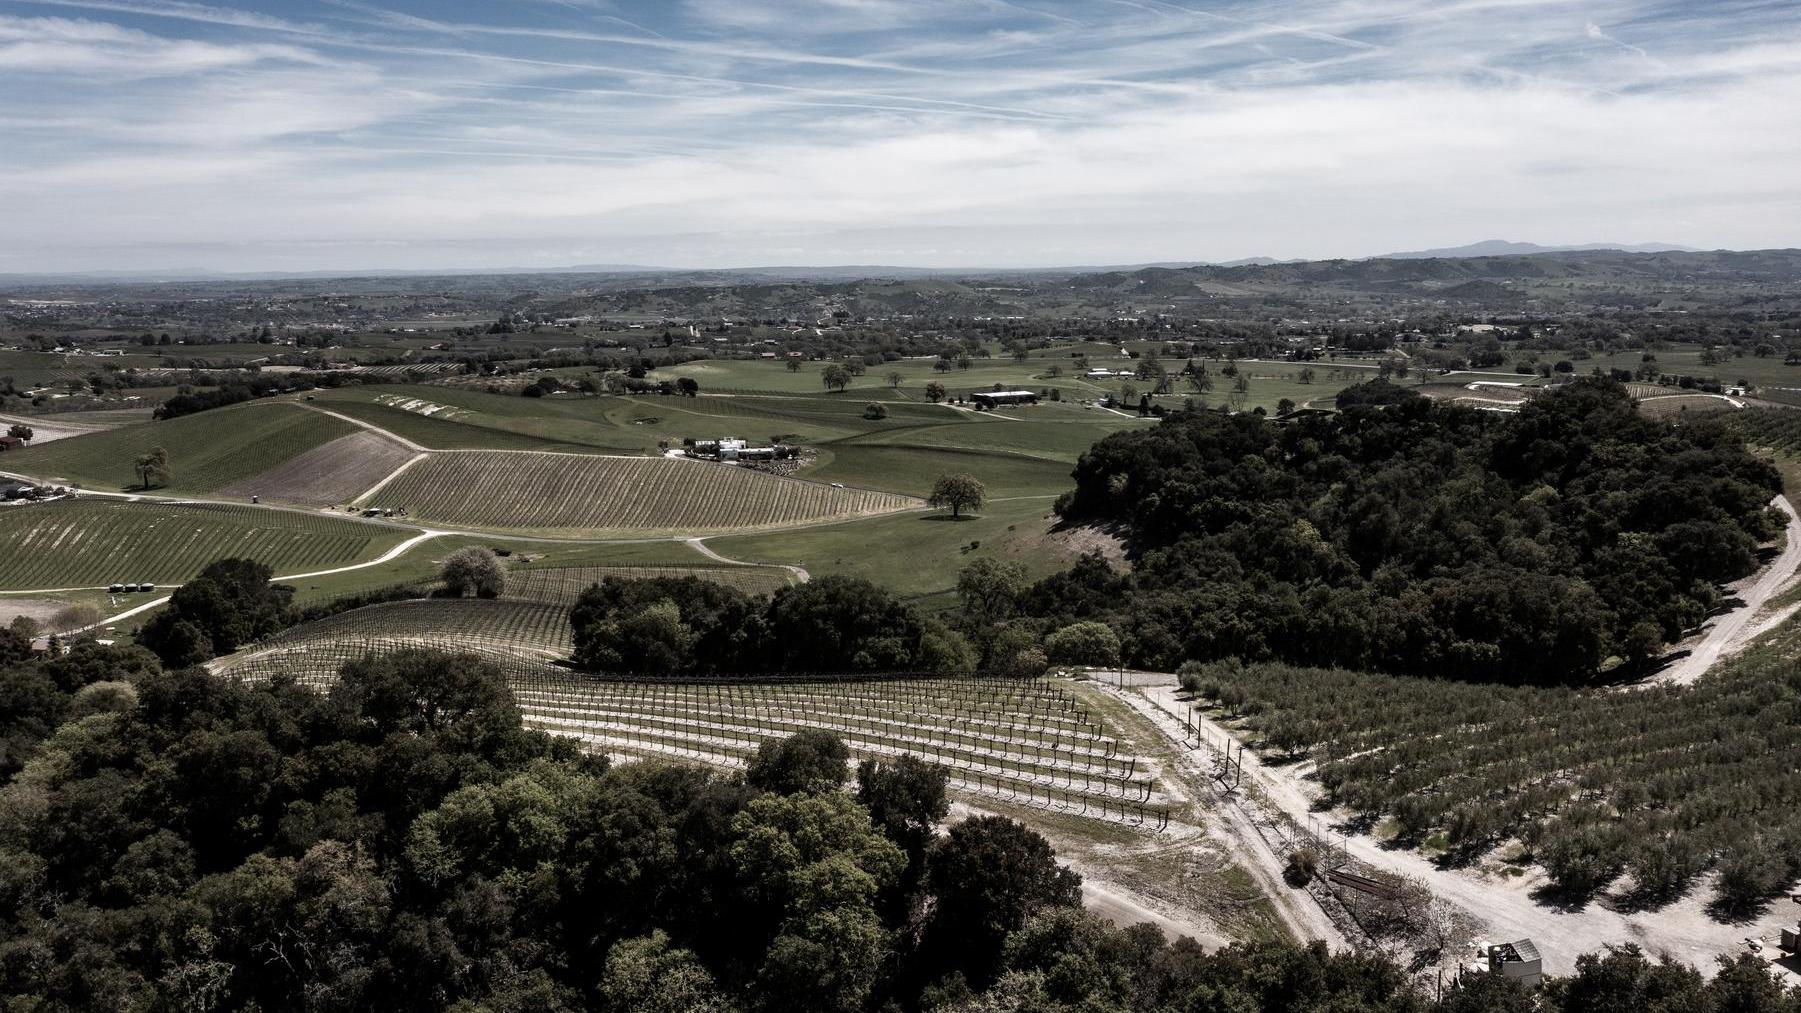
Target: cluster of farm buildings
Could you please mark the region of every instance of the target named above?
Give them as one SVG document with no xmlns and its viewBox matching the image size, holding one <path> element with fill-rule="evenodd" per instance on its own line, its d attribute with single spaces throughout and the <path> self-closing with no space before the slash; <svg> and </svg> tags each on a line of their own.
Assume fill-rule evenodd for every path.
<svg viewBox="0 0 1801 1013">
<path fill-rule="evenodd" d="M 764 446 L 751 446 L 746 440 L 730 437 L 705 440 L 684 439 L 684 452 L 687 457 L 717 461 L 758 462 L 786 460 L 800 455 L 800 448 L 780 443 Z"/>
</svg>

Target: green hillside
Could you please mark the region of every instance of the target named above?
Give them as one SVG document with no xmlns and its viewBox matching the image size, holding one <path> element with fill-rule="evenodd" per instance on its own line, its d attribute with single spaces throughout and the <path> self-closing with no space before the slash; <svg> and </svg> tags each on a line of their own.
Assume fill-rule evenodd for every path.
<svg viewBox="0 0 1801 1013">
<path fill-rule="evenodd" d="M 314 447 L 356 431 L 355 425 L 290 403 L 254 402 L 161 421 L 151 421 L 8 453 L 0 464 L 4 470 L 105 491 L 135 490 L 139 482 L 133 461 L 158 446 L 168 451 L 170 480 L 159 492 L 208 493 L 260 473 Z"/>
</svg>

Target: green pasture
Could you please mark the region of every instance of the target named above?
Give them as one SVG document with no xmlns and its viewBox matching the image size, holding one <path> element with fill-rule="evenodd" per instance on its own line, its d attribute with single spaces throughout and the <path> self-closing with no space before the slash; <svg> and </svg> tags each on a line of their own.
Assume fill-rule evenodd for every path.
<svg viewBox="0 0 1801 1013">
<path fill-rule="evenodd" d="M 459 549 L 476 545 L 509 552 L 506 561 L 510 569 L 526 569 L 601 566 L 704 566 L 712 561 L 685 542 L 667 539 L 604 543 L 577 543 L 460 535 L 435 538 L 420 543 L 394 559 L 377 566 L 296 582 L 296 602 L 308 604 L 391 586 L 437 579 L 445 559 Z"/>
<path fill-rule="evenodd" d="M 864 399 L 924 400 L 926 383 L 940 383 L 952 397 L 993 389 L 994 384 L 1036 390 L 1051 387 L 1061 388 L 1066 398 L 1097 396 L 1107 390 L 1082 379 L 1071 358 L 1047 358 L 1018 363 L 1008 357 L 973 358 L 968 369 L 935 370 L 936 358 L 910 358 L 867 367 L 863 375 L 854 377 L 843 394 Z M 703 360 L 655 370 L 650 377 L 657 380 L 690 377 L 697 381 L 703 394 L 711 390 L 811 394 L 827 394 L 821 375 L 827 361 L 803 361 L 797 371 L 789 371 L 783 359 L 773 360 Z M 901 374 L 901 383 L 897 388 L 887 379 L 890 372 Z M 1061 375 L 1053 378 L 1047 374 L 1053 364 L 1061 368 Z M 1121 364 L 1133 361 L 1119 357 Z"/>
<path fill-rule="evenodd" d="M 0 464 L 5 470 L 44 479 L 54 479 L 97 490 L 122 491 L 138 488 L 140 479 L 133 465 L 137 458 L 158 446 L 168 451 L 170 480 L 157 493 L 204 493 L 252 477 L 300 453 L 355 431 L 353 424 L 289 404 L 259 400 L 163 421 L 150 421 L 9 452 Z"/>
<path fill-rule="evenodd" d="M 871 580 L 906 596 L 929 596 L 953 588 L 960 570 L 978 558 L 996 558 L 1021 562 L 1033 577 L 1045 576 L 1068 563 L 1067 555 L 1046 543 L 1053 495 L 1041 495 L 1030 498 L 992 501 L 980 514 L 952 520 L 946 513 L 912 513 L 771 533 L 711 538 L 706 544 L 728 558 L 755 563 L 799 565 L 813 577 L 843 575 Z"/>
<path fill-rule="evenodd" d="M 815 462 L 800 472 L 801 478 L 923 497 L 929 494 L 939 474 L 963 472 L 973 475 L 983 482 L 990 497 L 1029 495 L 1055 495 L 1071 487 L 1071 464 L 1031 456 L 928 446 L 887 445 L 864 443 L 836 443 L 819 449 Z"/>
</svg>

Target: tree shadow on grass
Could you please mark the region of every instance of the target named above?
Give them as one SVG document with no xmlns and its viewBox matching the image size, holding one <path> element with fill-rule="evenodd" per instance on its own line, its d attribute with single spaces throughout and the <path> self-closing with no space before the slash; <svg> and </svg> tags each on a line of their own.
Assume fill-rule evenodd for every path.
<svg viewBox="0 0 1801 1013">
<path fill-rule="evenodd" d="M 977 514 L 956 515 L 934 514 L 929 514 L 919 518 L 924 521 L 935 522 L 964 522 L 979 519 L 981 515 Z"/>
</svg>

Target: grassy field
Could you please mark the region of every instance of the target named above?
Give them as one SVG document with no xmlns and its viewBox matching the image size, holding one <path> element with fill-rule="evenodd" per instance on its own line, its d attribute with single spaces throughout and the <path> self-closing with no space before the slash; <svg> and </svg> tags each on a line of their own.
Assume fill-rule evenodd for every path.
<svg viewBox="0 0 1801 1013">
<path fill-rule="evenodd" d="M 751 595 L 766 595 L 793 584 L 794 578 L 788 571 L 775 567 L 742 567 L 719 564 L 711 566 L 660 566 L 630 565 L 530 568 L 509 572 L 504 598 L 538 602 L 568 607 L 590 586 L 616 580 L 695 577 L 732 587 Z"/>
<path fill-rule="evenodd" d="M 463 416 L 453 418 L 429 416 L 374 401 L 367 389 L 355 392 L 361 397 L 322 398 L 320 406 L 392 433 L 430 449 L 537 450 L 591 451 L 595 448 L 571 442 L 569 437 L 548 439 L 483 424 L 484 420 Z"/>
<path fill-rule="evenodd" d="M 463 453 L 433 456 L 408 469 L 378 494 L 383 506 L 404 506 L 413 517 L 464 527 L 589 535 L 609 532 L 678 533 L 739 530 L 808 523 L 905 509 L 914 504 L 900 496 L 788 479 L 732 466 L 669 459 L 530 454 Z"/>
<path fill-rule="evenodd" d="M 1746 381 L 1757 387 L 1783 387 L 1801 390 L 1801 365 L 1788 365 L 1781 354 L 1761 358 L 1753 355 L 1726 358 L 1713 364 L 1701 362 L 1703 351 L 1699 346 L 1685 345 L 1652 350 L 1656 368 L 1662 373 L 1716 380 L 1728 385 Z M 1579 373 L 1586 373 L 1595 368 L 1637 370 L 1643 363 L 1642 352 L 1633 350 L 1572 361 Z M 1563 356 L 1547 353 L 1539 357 L 1546 361 L 1555 361 Z M 1508 365 L 1500 368 L 1510 368 L 1519 355 L 1510 353 Z"/>
<path fill-rule="evenodd" d="M 804 477 L 822 482 L 839 482 L 852 487 L 875 488 L 920 497 L 928 495 L 938 474 L 961 472 L 971 473 L 984 483 L 990 496 L 1053 495 L 1070 487 L 1071 464 L 1027 456 L 937 447 L 896 446 L 858 443 L 839 443 L 822 448 L 814 462 L 801 472 Z"/>
<path fill-rule="evenodd" d="M 178 583 L 187 580 L 213 560 L 230 556 L 249 557 L 273 566 L 278 574 L 333 568 L 372 559 L 403 539 L 403 531 L 328 517 L 246 507 L 200 504 L 191 505 L 85 500 L 0 509 L 0 588 L 15 589 L 100 586 L 118 582 Z"/>
<path fill-rule="evenodd" d="M 979 515 L 953 520 L 946 515 L 912 513 L 789 531 L 708 539 L 708 545 L 729 558 L 758 563 L 800 565 L 812 576 L 843 575 L 873 580 L 909 597 L 938 595 L 954 587 L 959 570 L 981 557 L 1020 561 L 1034 577 L 1047 575 L 1072 561 L 1078 551 L 1047 536 L 1052 497 L 1041 497 L 993 502 Z"/>
<path fill-rule="evenodd" d="M 158 492 L 210 493 L 249 479 L 324 444 L 357 431 L 352 424 L 288 404 L 272 402 L 252 402 L 158 422 L 147 422 L 10 452 L 0 466 L 12 471 L 99 490 L 118 491 L 137 488 L 140 480 L 132 465 L 137 457 L 157 447 L 168 450 L 170 479 Z"/>
<path fill-rule="evenodd" d="M 419 543 L 398 557 L 380 565 L 296 582 L 296 602 L 304 605 L 396 585 L 436 580 L 445 559 L 457 550 L 475 545 L 507 552 L 506 562 L 515 573 L 537 568 L 600 567 L 702 567 L 717 564 L 682 541 L 666 539 L 608 543 L 564 543 L 477 536 L 444 536 Z"/>
</svg>

